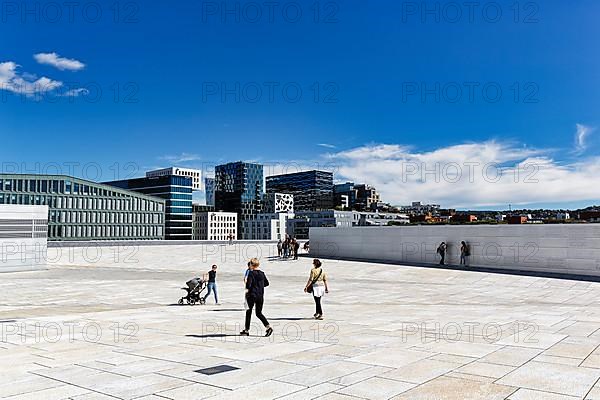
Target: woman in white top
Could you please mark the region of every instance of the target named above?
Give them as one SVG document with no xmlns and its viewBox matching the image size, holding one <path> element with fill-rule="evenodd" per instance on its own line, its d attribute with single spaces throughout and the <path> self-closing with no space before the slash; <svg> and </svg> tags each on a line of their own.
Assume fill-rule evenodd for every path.
<svg viewBox="0 0 600 400">
<path fill-rule="evenodd" d="M 314 315 L 314 319 L 323 320 L 323 313 L 321 303 L 321 298 L 324 294 L 329 292 L 328 288 L 327 275 L 321 267 L 322 264 L 320 260 L 314 258 L 313 263 L 313 267 L 311 270 L 309 278 L 303 292 L 309 292 L 311 288 L 316 307 L 316 311 Z"/>
</svg>

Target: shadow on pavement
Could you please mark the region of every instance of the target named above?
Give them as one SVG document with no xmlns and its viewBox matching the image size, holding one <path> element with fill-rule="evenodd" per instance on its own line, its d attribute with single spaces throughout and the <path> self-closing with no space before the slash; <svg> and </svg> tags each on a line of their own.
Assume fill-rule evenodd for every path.
<svg viewBox="0 0 600 400">
<path fill-rule="evenodd" d="M 187 337 L 202 338 L 215 338 L 234 337 L 240 336 L 242 335 L 234 334 L 209 334 L 201 335 L 193 334 L 189 334 L 185 336 Z"/>
</svg>

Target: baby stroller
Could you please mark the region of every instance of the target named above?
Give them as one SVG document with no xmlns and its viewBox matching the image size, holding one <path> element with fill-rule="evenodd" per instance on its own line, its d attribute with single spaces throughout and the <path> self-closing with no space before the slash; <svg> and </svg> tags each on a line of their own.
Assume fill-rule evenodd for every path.
<svg viewBox="0 0 600 400">
<path fill-rule="evenodd" d="M 186 290 L 186 295 L 179 300 L 178 304 L 183 305 L 186 300 L 188 305 L 193 305 L 197 303 L 201 304 L 205 304 L 205 301 L 201 294 L 206 288 L 207 286 L 206 282 L 200 278 L 194 278 L 186 282 L 187 287 L 181 288 L 182 290 Z"/>
</svg>

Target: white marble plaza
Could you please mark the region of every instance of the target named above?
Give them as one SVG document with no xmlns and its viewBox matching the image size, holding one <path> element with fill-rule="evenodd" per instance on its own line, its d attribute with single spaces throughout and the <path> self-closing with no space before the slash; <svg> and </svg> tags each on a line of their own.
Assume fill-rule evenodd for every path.
<svg viewBox="0 0 600 400">
<path fill-rule="evenodd" d="M 297 261 L 276 260 L 273 245 L 195 246 L 168 246 L 130 248 L 70 249 L 50 250 L 47 270 L 0 274 L 0 398 L 19 399 L 324 399 L 491 400 L 600 399 L 600 283 L 353 262 L 323 260 L 330 279 L 331 293 L 324 299 L 324 321 L 313 321 L 314 303 L 302 290 L 307 278 L 311 259 L 302 257 Z M 242 278 L 247 258 L 259 254 L 271 285 L 267 290 L 264 312 L 276 330 L 272 337 L 237 337 L 243 319 Z M 215 305 L 211 296 L 205 306 L 177 306 L 185 281 L 209 268 L 213 262 L 219 265 L 218 283 L 221 305 Z M 239 369 L 212 375 L 205 375 L 197 371 L 225 364 Z M 264 334 L 254 319 L 254 335 Z"/>
</svg>

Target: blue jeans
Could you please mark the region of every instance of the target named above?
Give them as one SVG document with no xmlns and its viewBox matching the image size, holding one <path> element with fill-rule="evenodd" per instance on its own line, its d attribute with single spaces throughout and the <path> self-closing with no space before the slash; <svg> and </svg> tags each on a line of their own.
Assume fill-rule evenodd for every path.
<svg viewBox="0 0 600 400">
<path fill-rule="evenodd" d="M 217 288 L 216 282 L 209 282 L 207 285 L 207 293 L 203 300 L 207 301 L 206 300 L 210 295 L 212 291 L 214 293 L 215 303 L 218 303 L 218 299 Z"/>
</svg>

